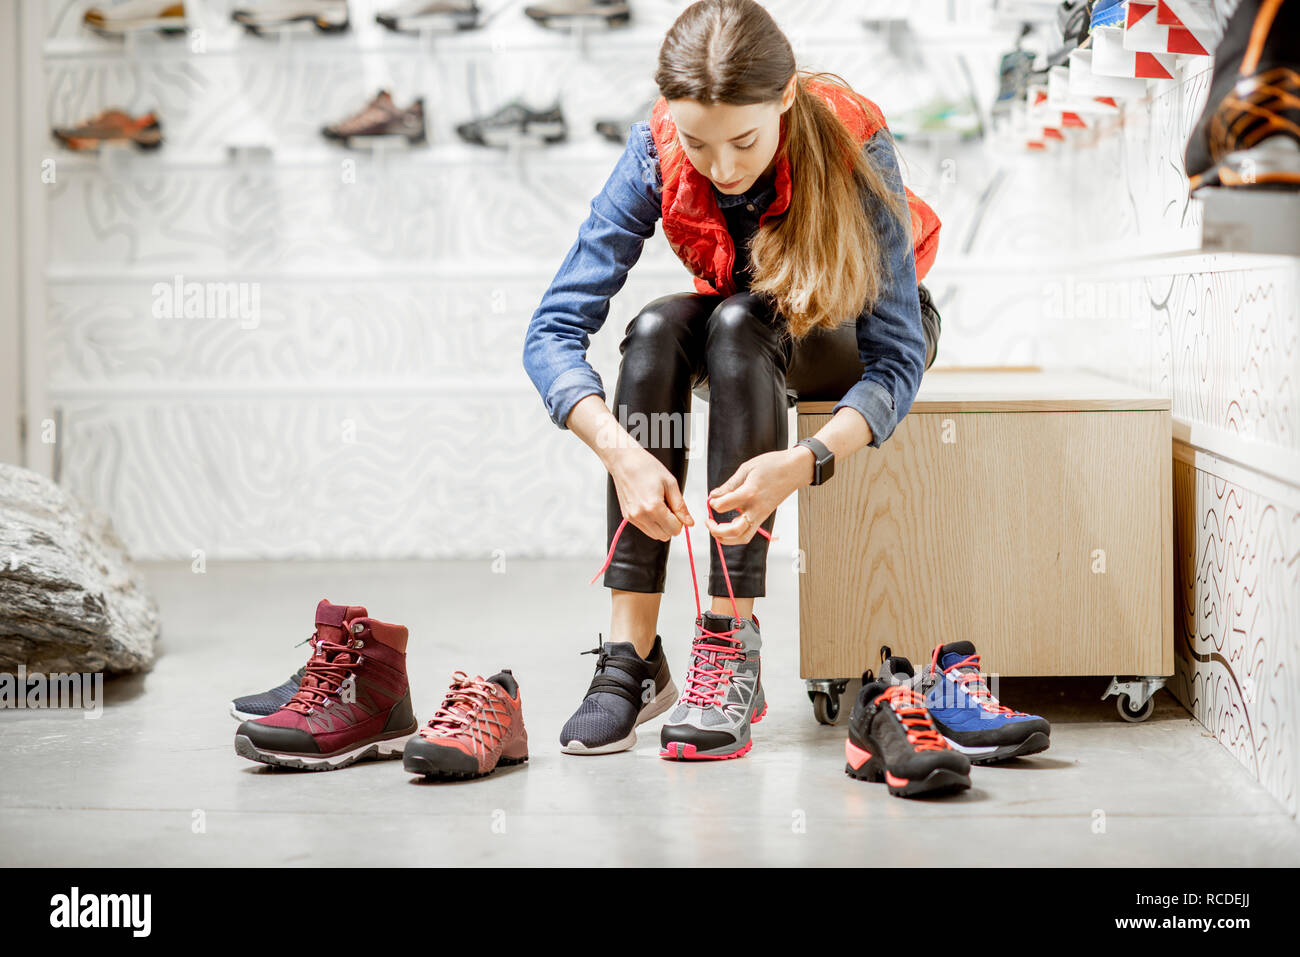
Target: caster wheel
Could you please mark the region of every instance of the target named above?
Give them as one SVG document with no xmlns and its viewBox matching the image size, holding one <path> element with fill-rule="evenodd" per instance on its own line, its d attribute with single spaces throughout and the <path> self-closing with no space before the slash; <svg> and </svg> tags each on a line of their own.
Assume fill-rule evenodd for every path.
<svg viewBox="0 0 1300 957">
<path fill-rule="evenodd" d="M 1155 696 L 1150 697 L 1141 709 L 1134 709 L 1131 705 L 1131 698 L 1126 694 L 1122 694 L 1117 697 L 1116 705 L 1119 715 L 1126 721 L 1134 723 L 1145 721 L 1153 713 L 1155 705 Z"/>
<path fill-rule="evenodd" d="M 840 711 L 839 695 L 833 695 L 822 692 L 816 692 L 810 695 L 812 701 L 814 714 L 819 723 L 826 725 L 834 725 L 838 718 Z"/>
</svg>

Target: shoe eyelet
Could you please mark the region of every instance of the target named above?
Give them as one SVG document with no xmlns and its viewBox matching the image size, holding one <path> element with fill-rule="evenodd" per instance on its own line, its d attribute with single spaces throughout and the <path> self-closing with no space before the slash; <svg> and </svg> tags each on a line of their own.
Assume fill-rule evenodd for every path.
<svg viewBox="0 0 1300 957">
<path fill-rule="evenodd" d="M 351 647 L 358 649 L 363 648 L 365 644 L 363 640 L 357 639 L 351 642 Z"/>
</svg>

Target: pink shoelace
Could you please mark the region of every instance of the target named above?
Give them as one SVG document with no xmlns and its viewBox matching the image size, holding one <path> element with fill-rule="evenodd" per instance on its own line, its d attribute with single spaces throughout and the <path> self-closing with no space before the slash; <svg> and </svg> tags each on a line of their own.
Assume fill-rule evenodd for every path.
<svg viewBox="0 0 1300 957">
<path fill-rule="evenodd" d="M 715 632 L 705 627 L 692 546 L 688 527 L 683 527 L 697 612 L 696 620 L 701 630 L 693 644 L 692 665 L 685 682 L 682 701 L 690 705 L 708 707 L 716 704 L 728 685 L 732 672 L 725 662 L 744 658 L 743 645 L 732 637 L 737 629 Z M 717 549 L 733 613 L 733 620 L 740 618 L 721 542 L 710 533 Z M 620 536 L 629 521 L 625 516 L 616 530 L 604 563 L 588 583 L 593 585 L 610 565 Z M 772 535 L 760 526 L 756 530 L 771 542 Z M 710 503 L 706 499 L 706 508 L 710 516 L 717 517 Z"/>
</svg>

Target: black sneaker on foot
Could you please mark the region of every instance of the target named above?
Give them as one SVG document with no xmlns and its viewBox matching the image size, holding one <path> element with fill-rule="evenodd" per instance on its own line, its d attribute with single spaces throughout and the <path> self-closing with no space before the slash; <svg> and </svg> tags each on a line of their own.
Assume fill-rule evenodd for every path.
<svg viewBox="0 0 1300 957">
<path fill-rule="evenodd" d="M 935 727 L 922 699 L 911 687 L 904 685 L 887 685 L 879 681 L 870 681 L 862 687 L 850 715 L 848 735 L 845 744 L 846 774 L 858 780 L 886 783 L 891 794 L 902 797 L 970 788 L 969 759 L 952 749 Z"/>
<path fill-rule="evenodd" d="M 569 754 L 602 754 L 620 752 L 634 748 L 637 742 L 635 727 L 661 714 L 673 705 L 677 695 L 662 648 L 661 638 L 657 635 L 650 656 L 642 659 L 631 642 L 608 642 L 583 654 L 598 655 L 595 673 L 582 703 L 563 728 L 560 737 L 563 752 Z"/>
<path fill-rule="evenodd" d="M 269 716 L 282 708 L 297 693 L 306 668 L 305 664 L 284 683 L 267 691 L 234 699 L 231 703 L 230 714 L 238 720 L 243 721 Z"/>
</svg>

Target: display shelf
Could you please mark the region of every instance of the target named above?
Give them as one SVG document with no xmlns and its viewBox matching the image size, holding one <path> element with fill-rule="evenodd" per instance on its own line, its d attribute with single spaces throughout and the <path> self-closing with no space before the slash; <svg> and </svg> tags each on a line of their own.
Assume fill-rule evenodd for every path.
<svg viewBox="0 0 1300 957">
<path fill-rule="evenodd" d="M 569 167 L 584 165 L 612 166 L 621 148 L 594 136 L 560 145 L 524 147 L 516 151 L 452 142 L 412 148 L 401 147 L 366 150 L 297 147 L 215 146 L 209 149 L 171 149 L 166 146 L 151 152 L 128 147 L 107 147 L 99 151 L 83 153 L 60 151 L 51 153 L 61 171 L 96 172 L 123 176 L 149 175 L 167 171 L 204 170 L 227 170 L 234 173 L 248 172 L 273 173 L 277 170 L 334 167 L 348 158 L 366 164 L 421 167 L 508 166 L 521 157 L 530 165 L 559 165 Z"/>
<path fill-rule="evenodd" d="M 1202 249 L 1206 251 L 1258 255 L 1300 257 L 1300 193 L 1260 188 L 1219 188 L 1200 189 L 1195 198 L 1203 204 Z"/>
<path fill-rule="evenodd" d="M 512 280 L 531 277 L 550 279 L 558 269 L 558 257 L 548 256 L 535 259 L 497 259 L 487 266 L 480 256 L 429 262 L 413 262 L 358 265 L 354 262 L 300 267 L 252 267 L 222 262 L 164 261 L 107 267 L 92 263 L 51 263 L 44 270 L 44 279 L 51 285 L 95 285 L 152 283 L 181 272 L 188 281 L 262 281 L 280 284 L 330 284 L 376 282 L 481 282 L 495 279 Z M 638 279 L 672 280 L 690 278 L 684 267 L 675 259 L 656 262 L 642 258 L 636 267 Z"/>
<path fill-rule="evenodd" d="M 355 30 L 342 35 L 286 35 L 280 38 L 247 36 L 237 30 L 212 31 L 205 40 L 203 52 L 194 52 L 185 37 L 142 37 L 132 42 L 113 41 L 92 36 L 62 37 L 45 41 L 43 52 L 47 61 L 87 60 L 132 61 L 143 64 L 153 61 L 199 60 L 208 57 L 336 57 L 341 54 L 476 56 L 506 53 L 572 54 L 575 50 L 589 56 L 625 56 L 631 52 L 642 52 L 652 59 L 663 39 L 664 26 L 635 26 L 618 30 L 571 33 L 530 28 L 526 22 L 522 27 L 482 29 L 453 34 L 435 33 L 400 35 L 384 30 Z M 791 45 L 815 45 L 819 49 L 838 50 L 860 46 L 865 35 L 829 25 L 790 31 Z"/>
</svg>

